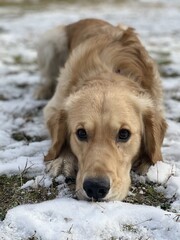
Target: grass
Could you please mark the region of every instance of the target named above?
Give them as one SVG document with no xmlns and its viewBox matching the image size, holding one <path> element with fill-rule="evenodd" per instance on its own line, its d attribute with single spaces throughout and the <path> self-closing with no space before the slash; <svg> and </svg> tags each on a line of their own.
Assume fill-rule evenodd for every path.
<svg viewBox="0 0 180 240">
<path fill-rule="evenodd" d="M 38 203 L 44 201 L 53 199 L 57 196 L 58 192 L 57 187 L 57 183 L 53 183 L 53 185 L 49 188 L 41 187 L 35 188 L 21 189 L 22 184 L 23 184 L 29 180 L 26 177 L 18 175 L 9 177 L 5 175 L 1 175 L 3 176 L 0 176 L 0 220 L 3 220 L 8 210 L 19 205 L 25 204 Z"/>
<path fill-rule="evenodd" d="M 173 97 L 172 95 L 172 99 L 178 101 L 180 101 L 180 95 L 178 96 L 174 95 Z M 179 88 L 178 92 L 180 90 Z"/>
<path fill-rule="evenodd" d="M 132 233 L 137 233 L 137 227 L 133 226 L 135 225 L 129 224 L 124 224 L 123 227 L 123 231 L 134 232 Z"/>
<path fill-rule="evenodd" d="M 52 1 L 47 0 L 31 1 L 23 0 L 25 1 L 6 1 L 0 0 L 0 7 L 17 7 L 20 9 L 30 11 L 28 10 L 37 11 L 45 10 L 49 5 L 65 4 L 84 4 L 89 4 L 89 5 L 101 3 L 104 1 L 100 0 L 91 0 L 91 2 L 87 0 L 50 0 Z M 114 0 L 114 2 L 119 3 L 125 2 L 125 0 Z"/>
<path fill-rule="evenodd" d="M 39 10 L 41 8 L 43 8 L 48 5 L 54 3 L 76 3 L 84 1 L 82 0 L 83 1 L 77 0 L 50 0 L 52 1 L 47 0 L 31 1 L 23 0 L 25 1 L 16 1 L 10 0 L 12 1 L 6 1 L 0 0 L 0 7 L 19 7 L 24 9 Z"/>
<path fill-rule="evenodd" d="M 26 60 L 22 55 L 18 54 L 16 55 L 15 55 L 11 58 L 13 58 L 13 62 L 15 65 L 19 65 L 24 66 L 22 65 L 27 65 L 30 66 L 28 65 L 33 64 L 37 65 L 37 61 L 38 60 L 34 59 L 30 61 Z M 8 65 L 8 64 L 6 61 L 5 63 Z"/>
<path fill-rule="evenodd" d="M 0 101 L 5 101 L 9 99 L 1 93 L 0 96 Z"/>
<path fill-rule="evenodd" d="M 44 201 L 54 199 L 58 194 L 58 183 L 54 182 L 49 188 L 39 186 L 38 188 L 33 188 L 21 189 L 22 185 L 29 180 L 23 173 L 22 175 L 11 176 L 9 177 L 5 175 L 0 176 L 0 220 L 3 220 L 8 210 L 19 205 L 26 204 L 34 203 L 38 203 Z M 124 201 L 129 203 L 136 204 L 141 204 L 153 206 L 158 206 L 162 209 L 169 210 L 171 206 L 171 202 L 175 199 L 167 199 L 164 194 L 156 190 L 157 184 L 151 183 L 141 183 L 137 182 L 132 184 L 132 189 L 133 195 L 127 196 Z M 68 183 L 69 189 L 74 196 L 74 184 Z M 125 226 L 123 227 L 127 229 L 132 228 L 129 226 Z"/>
<path fill-rule="evenodd" d="M 146 205 L 153 206 L 157 207 L 158 206 L 162 209 L 166 210 L 170 210 L 171 204 L 174 199 L 175 198 L 171 199 L 166 198 L 164 194 L 163 193 L 156 190 L 159 185 L 151 182 L 144 183 L 136 182 L 132 184 L 131 191 L 133 194 L 126 197 L 124 201 L 129 203 L 138 204 L 142 204 Z"/>
<path fill-rule="evenodd" d="M 164 51 L 158 50 L 160 51 L 152 51 L 150 52 L 156 63 L 158 64 L 160 75 L 165 78 L 170 77 L 175 78 L 180 76 L 180 75 L 179 71 L 176 71 L 176 70 L 172 68 L 173 62 L 170 51 Z"/>
<path fill-rule="evenodd" d="M 163 66 L 161 67 L 160 65 L 159 69 L 160 75 L 165 78 L 171 78 L 169 77 L 174 78 L 175 78 L 180 76 L 180 73 L 174 70 L 175 69 L 170 69 L 170 71 L 168 70 L 169 69 Z"/>
<path fill-rule="evenodd" d="M 21 55 L 15 55 L 13 59 L 14 59 L 14 63 L 17 64 L 23 64 L 23 59 Z"/>
<path fill-rule="evenodd" d="M 34 142 L 38 142 L 42 141 L 47 137 L 41 136 L 31 136 L 27 134 L 24 132 L 19 131 L 17 132 L 12 133 L 11 137 L 15 140 L 18 141 L 26 141 L 27 143 Z"/>
</svg>

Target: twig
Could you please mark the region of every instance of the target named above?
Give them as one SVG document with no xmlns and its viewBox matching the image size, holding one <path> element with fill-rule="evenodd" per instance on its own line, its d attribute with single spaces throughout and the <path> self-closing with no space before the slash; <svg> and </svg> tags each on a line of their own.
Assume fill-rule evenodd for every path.
<svg viewBox="0 0 180 240">
<path fill-rule="evenodd" d="M 149 219 L 148 219 L 144 221 L 134 224 L 134 226 L 144 223 L 150 221 L 152 221 L 152 218 L 151 218 Z"/>
<path fill-rule="evenodd" d="M 73 227 L 73 223 L 70 228 L 68 229 L 70 230 L 64 231 L 60 231 L 68 234 L 72 234 L 72 232 L 71 231 Z"/>
<path fill-rule="evenodd" d="M 180 222 L 180 213 L 176 214 L 177 215 L 173 218 L 176 222 Z"/>
<path fill-rule="evenodd" d="M 167 183 L 171 177 L 172 176 L 176 175 L 175 174 L 175 165 L 172 165 L 171 172 L 171 173 L 168 177 L 165 183 L 166 185 Z"/>
<path fill-rule="evenodd" d="M 27 168 L 28 164 L 28 160 L 26 160 L 26 163 L 22 172 L 19 166 L 18 168 L 19 170 L 20 179 L 21 183 L 21 187 L 23 184 L 23 177 L 27 172 L 34 164 L 33 164 L 28 167 Z"/>
</svg>

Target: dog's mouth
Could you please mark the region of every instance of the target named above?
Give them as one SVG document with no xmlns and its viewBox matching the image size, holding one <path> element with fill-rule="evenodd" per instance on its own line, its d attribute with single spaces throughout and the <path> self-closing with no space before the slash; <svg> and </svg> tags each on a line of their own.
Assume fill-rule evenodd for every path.
<svg viewBox="0 0 180 240">
<path fill-rule="evenodd" d="M 78 189 L 80 190 L 76 190 L 76 192 L 74 198 L 78 200 L 83 200 L 89 202 L 105 202 L 109 201 L 109 199 L 105 197 L 106 198 L 99 198 L 95 197 L 97 198 L 92 197 L 88 197 L 86 193 L 83 189 Z"/>
<path fill-rule="evenodd" d="M 110 180 L 108 176 L 88 177 L 86 176 L 82 181 L 82 182 L 77 179 L 71 177 L 67 177 L 65 180 L 66 183 L 69 187 L 72 192 L 74 198 L 78 200 L 82 200 L 90 202 L 104 202 L 116 200 L 123 200 L 126 196 L 128 193 L 129 188 L 130 184 L 130 177 L 128 183 L 124 184 L 123 183 L 123 182 L 120 184 L 116 182 L 115 183 Z"/>
<path fill-rule="evenodd" d="M 77 199 L 82 200 L 90 201 L 91 202 L 96 202 L 107 201 L 107 197 L 109 196 L 110 188 L 110 182 L 108 178 L 109 177 L 98 177 L 94 178 L 90 177 L 86 177 L 80 187 L 76 186 L 76 190 L 75 194 Z"/>
</svg>

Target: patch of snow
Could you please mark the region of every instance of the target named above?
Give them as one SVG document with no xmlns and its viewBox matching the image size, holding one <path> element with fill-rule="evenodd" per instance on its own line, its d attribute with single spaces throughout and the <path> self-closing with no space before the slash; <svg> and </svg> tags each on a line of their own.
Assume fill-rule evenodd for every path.
<svg viewBox="0 0 180 240">
<path fill-rule="evenodd" d="M 163 162 L 161 161 L 157 162 L 154 166 L 151 166 L 147 173 L 147 178 L 151 181 L 157 183 L 163 184 L 166 183 L 171 176 L 175 175 L 175 165 L 171 165 Z"/>
<path fill-rule="evenodd" d="M 180 235 L 179 223 L 175 221 L 176 215 L 157 208 L 145 206 L 135 205 L 120 202 L 102 203 L 92 203 L 65 198 L 63 199 L 57 199 L 39 204 L 20 206 L 10 210 L 7 215 L 3 225 L 1 227 L 1 232 L 6 240 L 13 238 L 14 239 L 27 239 L 33 235 L 39 239 L 48 240 L 65 240 L 70 239 L 77 240 L 81 239 L 85 240 L 94 239 L 98 240 L 103 239 L 111 239 L 112 235 L 116 239 L 156 239 L 161 240 L 178 239 Z M 131 232 L 127 230 L 131 228 Z"/>
<path fill-rule="evenodd" d="M 44 175 L 38 175 L 40 176 L 36 176 L 34 180 L 30 180 L 26 182 L 26 183 L 21 186 L 21 189 L 29 188 L 30 187 L 34 188 L 38 188 L 38 186 L 42 186 L 47 188 L 51 186 L 52 184 L 52 178 L 48 177 L 50 176 Z"/>
</svg>

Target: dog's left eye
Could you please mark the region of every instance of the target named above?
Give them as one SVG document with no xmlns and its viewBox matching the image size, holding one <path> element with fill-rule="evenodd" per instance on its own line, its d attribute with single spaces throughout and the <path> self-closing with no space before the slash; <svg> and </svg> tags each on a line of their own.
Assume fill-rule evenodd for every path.
<svg viewBox="0 0 180 240">
<path fill-rule="evenodd" d="M 120 129 L 118 133 L 117 140 L 119 142 L 127 142 L 129 139 L 131 135 L 130 131 L 126 129 Z"/>
<path fill-rule="evenodd" d="M 81 128 L 77 130 L 76 133 L 77 138 L 81 141 L 85 141 L 89 138 L 88 137 L 86 130 L 82 128 Z"/>
</svg>

